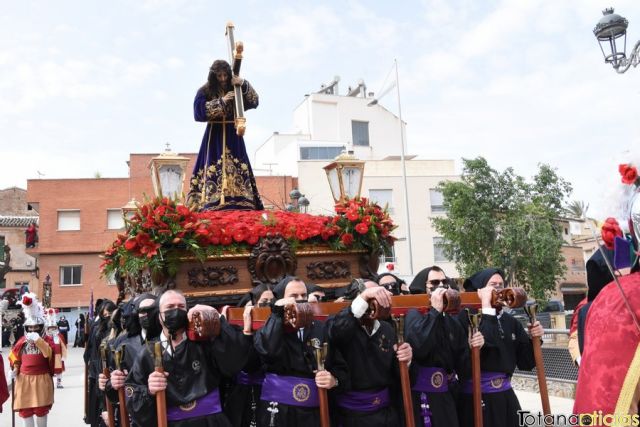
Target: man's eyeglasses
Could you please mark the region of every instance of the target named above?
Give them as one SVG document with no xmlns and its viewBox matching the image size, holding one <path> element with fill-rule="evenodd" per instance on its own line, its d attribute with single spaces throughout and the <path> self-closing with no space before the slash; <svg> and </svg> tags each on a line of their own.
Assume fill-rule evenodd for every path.
<svg viewBox="0 0 640 427">
<path fill-rule="evenodd" d="M 435 287 L 442 285 L 443 286 L 448 287 L 448 279 L 435 279 L 433 280 L 428 280 L 430 281 L 426 282 Z"/>
</svg>

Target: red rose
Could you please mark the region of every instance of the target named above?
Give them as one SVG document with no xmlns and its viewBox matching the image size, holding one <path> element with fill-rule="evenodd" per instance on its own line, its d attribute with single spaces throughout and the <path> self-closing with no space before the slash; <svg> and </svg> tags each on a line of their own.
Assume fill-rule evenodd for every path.
<svg viewBox="0 0 640 427">
<path fill-rule="evenodd" d="M 389 262 L 386 266 L 386 269 L 389 271 L 393 271 L 394 269 L 394 264 L 390 263 Z"/>
<path fill-rule="evenodd" d="M 360 234 L 367 234 L 369 229 L 366 223 L 360 222 L 362 223 L 358 223 L 355 227 L 355 230 Z"/>
<path fill-rule="evenodd" d="M 619 164 L 619 171 L 621 175 L 621 179 L 624 184 L 630 185 L 634 184 L 638 177 L 638 172 L 636 168 L 630 164 Z"/>
<path fill-rule="evenodd" d="M 352 244 L 354 240 L 354 238 L 352 234 L 350 233 L 345 233 L 341 236 L 341 240 L 344 245 L 348 246 Z"/>
<path fill-rule="evenodd" d="M 601 229 L 601 236 L 603 240 L 605 245 L 608 249 L 613 250 L 615 237 L 622 237 L 623 235 L 622 231 L 616 219 L 609 216 L 605 221 Z"/>
<path fill-rule="evenodd" d="M 28 306 L 32 304 L 32 302 L 33 302 L 31 298 L 25 295 L 22 299 L 22 305 Z"/>
</svg>

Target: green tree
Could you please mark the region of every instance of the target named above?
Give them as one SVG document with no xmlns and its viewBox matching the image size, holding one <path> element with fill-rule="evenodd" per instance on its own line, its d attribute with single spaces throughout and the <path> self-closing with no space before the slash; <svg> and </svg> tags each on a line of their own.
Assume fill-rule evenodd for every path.
<svg viewBox="0 0 640 427">
<path fill-rule="evenodd" d="M 540 165 L 538 172 L 529 183 L 510 168 L 500 172 L 490 167 L 485 158 L 479 157 L 475 159 L 463 159 L 464 168 L 460 182 L 451 181 L 441 182 L 438 188 L 443 195 L 443 204 L 447 213 L 445 217 L 433 218 L 434 227 L 443 238 L 443 248 L 447 256 L 454 261 L 462 275 L 467 276 L 487 267 L 493 266 L 503 268 L 509 285 L 524 287 L 532 297 L 542 301 L 550 291 L 554 290 L 558 280 L 562 278 L 565 271 L 561 249 L 563 243 L 562 232 L 557 220 L 563 213 L 564 200 L 571 193 L 571 185 L 547 165 Z"/>
</svg>

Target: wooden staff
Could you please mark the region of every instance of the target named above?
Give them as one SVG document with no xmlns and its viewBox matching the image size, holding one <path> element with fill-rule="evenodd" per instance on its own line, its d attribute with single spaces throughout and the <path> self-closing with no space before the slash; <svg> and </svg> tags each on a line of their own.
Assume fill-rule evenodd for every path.
<svg viewBox="0 0 640 427">
<path fill-rule="evenodd" d="M 107 354 L 106 345 L 102 344 L 100 347 L 100 351 L 102 368 L 102 372 L 108 379 L 110 375 L 109 369 L 107 365 Z M 105 405 L 108 417 L 108 427 L 115 427 L 115 422 L 113 408 L 111 403 L 108 397 L 105 392 Z"/>
<path fill-rule="evenodd" d="M 327 389 L 318 387 L 319 404 L 320 414 L 320 423 L 321 427 L 329 427 L 330 425 L 329 406 L 327 393 Z M 324 363 L 327 355 L 328 345 L 329 344 L 325 343 L 321 346 L 319 344 L 319 339 L 318 342 L 314 347 L 318 370 L 320 371 L 325 370 Z"/>
<path fill-rule="evenodd" d="M 167 420 L 166 397 L 165 390 L 156 392 L 157 425 L 159 427 L 167 427 Z M 164 371 L 162 363 L 162 344 L 159 342 L 155 342 L 154 352 L 154 356 L 155 371 L 164 374 Z"/>
<path fill-rule="evenodd" d="M 415 427 L 415 423 L 414 416 L 408 367 L 408 363 L 405 361 L 399 361 L 399 367 L 402 392 L 406 427 Z M 404 343 L 404 314 L 402 314 L 397 317 L 394 317 L 394 321 L 397 335 L 397 343 L 398 347 Z"/>
<path fill-rule="evenodd" d="M 483 427 L 482 395 L 481 392 L 481 378 L 480 355 L 480 347 L 471 347 L 472 363 L 472 376 L 473 392 L 474 414 L 474 427 Z M 471 314 L 469 309 L 466 308 L 470 326 L 470 337 L 472 337 L 478 330 L 481 318 L 481 313 Z"/>
<path fill-rule="evenodd" d="M 15 409 L 14 411 L 15 403 L 15 378 L 12 378 L 11 386 L 12 402 L 11 401 L 12 407 L 12 427 L 15 427 Z M 14 369 L 19 376 L 20 365 L 22 363 L 18 360 L 17 359 L 14 363 Z"/>
<path fill-rule="evenodd" d="M 541 337 L 532 337 L 533 349 L 540 394 L 543 411 L 546 420 L 546 416 L 551 414 L 550 404 L 546 380 L 546 376 L 545 371 L 541 346 Z M 533 304 L 529 306 L 525 306 L 525 310 L 530 320 L 532 326 L 536 321 L 537 304 Z M 551 427 L 548 423 L 546 427 Z"/>
<path fill-rule="evenodd" d="M 126 408 L 126 404 L 124 388 L 121 387 L 118 391 L 119 408 L 120 420 L 120 425 L 123 427 L 130 427 L 129 418 Z M 119 349 L 114 352 L 115 366 L 117 370 L 121 370 L 121 361 L 124 354 L 125 348 L 125 343 Z"/>
<path fill-rule="evenodd" d="M 85 363 L 84 366 L 84 418 L 85 422 L 88 421 L 89 408 L 88 397 L 88 363 Z"/>
</svg>

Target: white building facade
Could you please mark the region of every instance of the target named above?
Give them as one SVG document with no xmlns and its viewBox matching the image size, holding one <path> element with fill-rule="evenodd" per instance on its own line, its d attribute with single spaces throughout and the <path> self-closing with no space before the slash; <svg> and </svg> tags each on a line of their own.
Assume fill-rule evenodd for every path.
<svg viewBox="0 0 640 427">
<path fill-rule="evenodd" d="M 405 276 L 415 275 L 420 269 L 436 264 L 441 266 L 450 277 L 459 277 L 454 264 L 445 259 L 438 243 L 440 239 L 433 229 L 430 218 L 443 213 L 441 196 L 435 189 L 441 180 L 459 180 L 453 160 L 420 160 L 411 155 L 405 155 L 413 262 L 413 272 L 410 268 L 401 160 L 401 131 L 399 118 L 378 104 L 371 104 L 373 98 L 364 96 L 364 90 L 356 96 L 345 96 L 323 93 L 308 94 L 293 114 L 293 131 L 286 134 L 276 132 L 261 145 L 254 153 L 253 165 L 256 170 L 268 170 L 271 174 L 297 176 L 299 189 L 310 202 L 308 212 L 316 214 L 332 214 L 334 204 L 326 176 L 323 168 L 345 149 L 353 150 L 356 157 L 366 161 L 361 195 L 375 200 L 382 206 L 388 204 L 391 215 L 398 227 L 394 233 L 398 239 L 392 254 L 388 254 L 385 263 L 393 261 L 396 273 Z"/>
</svg>

